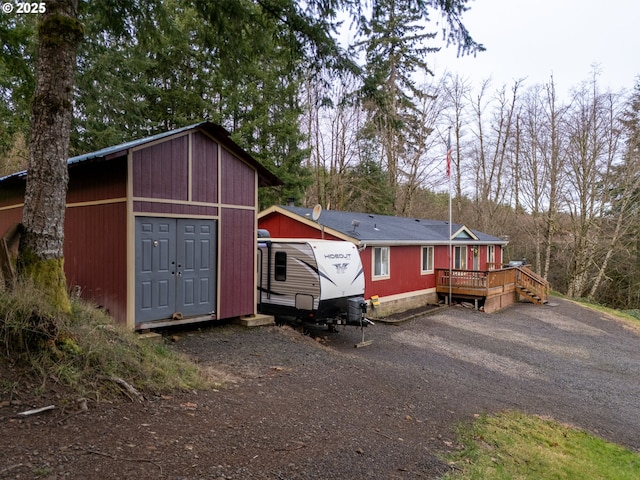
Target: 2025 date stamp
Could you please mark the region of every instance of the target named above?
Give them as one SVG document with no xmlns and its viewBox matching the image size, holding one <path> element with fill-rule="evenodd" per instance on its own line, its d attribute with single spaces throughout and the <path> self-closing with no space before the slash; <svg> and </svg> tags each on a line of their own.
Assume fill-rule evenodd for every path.
<svg viewBox="0 0 640 480">
<path fill-rule="evenodd" d="M 40 14 L 46 12 L 46 2 L 16 2 L 15 4 L 11 2 L 2 2 L 0 8 L 2 13 L 9 14 L 13 13 L 16 14 Z"/>
</svg>

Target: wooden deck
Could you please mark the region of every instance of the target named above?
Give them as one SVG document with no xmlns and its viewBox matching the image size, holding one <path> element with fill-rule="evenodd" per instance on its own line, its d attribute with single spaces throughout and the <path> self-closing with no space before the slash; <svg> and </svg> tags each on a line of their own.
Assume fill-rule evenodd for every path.
<svg viewBox="0 0 640 480">
<path fill-rule="evenodd" d="M 525 266 L 512 266 L 483 271 L 463 270 L 436 269 L 436 290 L 439 296 L 447 296 L 451 293 L 452 297 L 470 300 L 478 300 L 484 302 L 484 310 L 489 312 L 498 310 L 523 299 L 530 301 L 536 304 L 543 304 L 548 302 L 549 294 L 549 282 Z"/>
</svg>

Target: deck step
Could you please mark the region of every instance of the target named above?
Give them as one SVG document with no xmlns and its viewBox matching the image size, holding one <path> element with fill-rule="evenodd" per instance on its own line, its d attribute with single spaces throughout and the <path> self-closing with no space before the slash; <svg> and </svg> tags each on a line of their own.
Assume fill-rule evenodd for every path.
<svg viewBox="0 0 640 480">
<path fill-rule="evenodd" d="M 538 304 L 543 304 L 547 303 L 547 301 L 542 299 L 541 297 L 524 286 L 518 285 L 517 288 L 520 294 L 521 294 L 530 299 L 533 303 Z"/>
</svg>

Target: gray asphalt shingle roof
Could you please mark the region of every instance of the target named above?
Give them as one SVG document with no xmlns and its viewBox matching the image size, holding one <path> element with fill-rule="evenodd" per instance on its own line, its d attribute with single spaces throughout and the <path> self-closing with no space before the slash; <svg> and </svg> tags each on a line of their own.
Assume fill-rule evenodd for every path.
<svg viewBox="0 0 640 480">
<path fill-rule="evenodd" d="M 323 210 L 319 218 L 318 223 L 363 243 L 397 243 L 416 244 L 428 242 L 435 244 L 444 244 L 449 242 L 449 225 L 448 221 L 421 219 L 364 213 L 329 210 Z M 467 244 L 479 243 L 506 244 L 506 240 L 464 227 L 476 236 L 478 240 L 471 238 L 464 232 L 454 240 L 463 241 Z M 282 209 L 303 218 L 311 219 L 312 209 L 303 207 L 281 206 Z M 450 228 L 453 234 L 462 229 L 464 225 L 453 223 Z"/>
</svg>

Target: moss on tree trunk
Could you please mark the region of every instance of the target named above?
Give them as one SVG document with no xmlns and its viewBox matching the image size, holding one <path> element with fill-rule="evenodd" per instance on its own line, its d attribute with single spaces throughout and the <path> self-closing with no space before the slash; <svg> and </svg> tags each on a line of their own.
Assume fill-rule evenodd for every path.
<svg viewBox="0 0 640 480">
<path fill-rule="evenodd" d="M 64 258 L 57 258 L 41 259 L 30 250 L 21 249 L 18 258 L 18 267 L 21 277 L 29 279 L 37 289 L 43 292 L 50 301 L 55 310 L 66 313 L 71 313 L 71 306 L 68 294 L 65 274 L 64 271 Z"/>
</svg>

